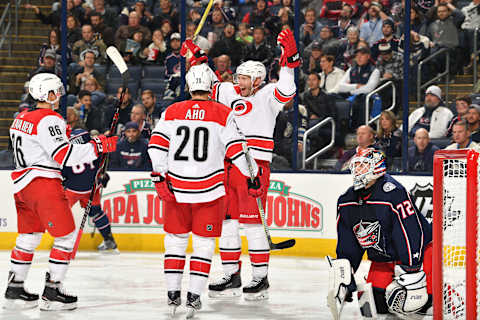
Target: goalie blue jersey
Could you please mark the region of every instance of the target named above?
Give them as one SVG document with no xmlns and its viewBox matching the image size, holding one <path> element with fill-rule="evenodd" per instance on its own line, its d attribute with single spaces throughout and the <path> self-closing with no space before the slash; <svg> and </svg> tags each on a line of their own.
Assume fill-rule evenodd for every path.
<svg viewBox="0 0 480 320">
<path fill-rule="evenodd" d="M 86 192 L 92 189 L 95 176 L 98 168 L 99 162 L 98 158 L 90 163 L 86 163 L 74 166 L 75 167 L 63 167 L 62 171 L 62 175 L 64 179 L 63 183 L 66 189 L 73 191 L 80 192 Z M 71 134 L 70 138 L 70 142 L 76 144 L 81 144 L 88 143 L 91 139 L 89 132 L 83 129 L 74 129 Z"/>
<path fill-rule="evenodd" d="M 369 188 L 370 193 L 362 195 L 351 187 L 339 197 L 337 205 L 337 258 L 347 258 L 356 272 L 365 251 L 367 251 L 369 260 L 380 262 L 395 262 L 414 267 L 422 265 L 425 247 L 432 241 L 432 229 L 431 225 L 415 206 L 409 194 L 401 184 L 386 173 L 383 177 L 379 178 L 375 184 Z"/>
</svg>

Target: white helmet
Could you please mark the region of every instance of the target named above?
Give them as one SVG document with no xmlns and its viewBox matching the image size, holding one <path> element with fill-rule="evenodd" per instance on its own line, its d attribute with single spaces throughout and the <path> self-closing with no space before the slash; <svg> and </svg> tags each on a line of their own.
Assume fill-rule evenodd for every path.
<svg viewBox="0 0 480 320">
<path fill-rule="evenodd" d="M 386 172 L 386 166 L 385 157 L 382 151 L 373 148 L 369 148 L 354 155 L 354 156 L 350 162 L 350 169 L 353 179 L 353 184 L 354 190 L 365 188 L 372 180 L 377 179 L 384 175 Z"/>
<path fill-rule="evenodd" d="M 256 78 L 260 78 L 262 82 L 263 82 L 266 76 L 266 69 L 264 65 L 260 62 L 251 60 L 245 62 L 238 66 L 236 70 L 236 75 L 242 75 L 251 77 L 252 85 Z"/>
<path fill-rule="evenodd" d="M 62 82 L 60 78 L 54 74 L 50 73 L 40 73 L 35 75 L 30 79 L 29 84 L 29 93 L 35 100 L 47 102 L 53 105 L 65 94 L 65 90 Z M 49 92 L 53 91 L 56 96 L 56 101 L 48 101 Z"/>
<path fill-rule="evenodd" d="M 186 75 L 186 82 L 189 88 L 189 92 L 197 91 L 201 91 L 210 92 L 214 81 L 213 74 L 210 68 L 205 64 L 201 64 L 199 65 L 195 65 L 191 67 Z"/>
</svg>

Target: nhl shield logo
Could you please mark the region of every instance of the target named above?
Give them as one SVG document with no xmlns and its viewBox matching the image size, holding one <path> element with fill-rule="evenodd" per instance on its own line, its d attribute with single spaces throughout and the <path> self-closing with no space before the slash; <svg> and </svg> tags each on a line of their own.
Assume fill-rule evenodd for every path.
<svg viewBox="0 0 480 320">
<path fill-rule="evenodd" d="M 209 233 L 210 232 L 213 230 L 213 226 L 211 224 L 207 224 L 209 225 L 206 225 L 206 229 Z"/>
<path fill-rule="evenodd" d="M 416 206 L 421 213 L 426 217 L 429 222 L 431 222 L 433 217 L 433 184 L 429 183 L 423 186 L 416 183 L 414 187 L 410 191 L 411 196 L 412 194 L 413 201 Z"/>
</svg>

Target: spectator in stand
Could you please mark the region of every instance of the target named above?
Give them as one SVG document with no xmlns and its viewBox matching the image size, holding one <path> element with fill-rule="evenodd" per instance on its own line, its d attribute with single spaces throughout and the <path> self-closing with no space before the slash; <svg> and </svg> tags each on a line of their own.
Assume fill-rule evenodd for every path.
<svg viewBox="0 0 480 320">
<path fill-rule="evenodd" d="M 370 50 L 365 47 L 359 47 L 355 52 L 355 58 L 356 64 L 347 70 L 345 74 L 340 81 L 338 88 L 338 93 L 344 93 L 350 96 L 349 99 L 352 103 L 351 110 L 351 128 L 353 129 L 357 128 L 360 124 L 365 122 L 365 94 L 366 94 L 374 90 L 378 85 L 380 77 L 380 72 L 372 63 L 370 59 Z"/>
<path fill-rule="evenodd" d="M 412 6 L 411 11 L 410 20 L 411 18 L 411 25 L 410 29 L 415 32 L 419 34 L 425 35 L 427 32 L 427 25 L 425 21 L 425 19 L 421 11 L 418 6 Z M 396 36 L 399 37 L 403 36 L 405 28 L 403 24 L 403 19 L 399 21 L 398 20 L 398 25 L 396 33 Z"/>
<path fill-rule="evenodd" d="M 480 0 L 472 0 L 472 2 L 466 6 L 461 9 L 462 12 L 465 18 L 461 26 L 464 36 L 464 40 L 462 46 L 466 49 L 464 52 L 464 58 L 463 60 L 467 62 L 466 71 L 469 71 L 473 64 L 474 57 L 472 55 L 473 51 L 474 35 L 474 30 L 480 26 Z"/>
<path fill-rule="evenodd" d="M 193 43 L 200 47 L 207 55 L 211 47 L 210 43 L 206 38 L 199 34 L 198 34 Z M 196 30 L 197 26 L 195 23 L 191 22 L 187 22 L 186 25 L 186 38 L 188 39 L 192 39 Z"/>
<path fill-rule="evenodd" d="M 78 110 L 73 107 L 67 107 L 66 112 L 66 122 L 69 127 L 70 125 L 70 129 L 73 130 L 77 128 L 84 128 L 83 120 L 82 122 L 80 119 L 80 114 Z"/>
<path fill-rule="evenodd" d="M 300 26 L 300 42 L 307 46 L 313 41 L 319 37 L 322 26 L 316 19 L 316 11 L 312 8 L 308 8 L 305 12 L 305 23 Z"/>
<path fill-rule="evenodd" d="M 329 94 L 335 94 L 338 92 L 338 88 L 340 81 L 343 77 L 346 72 L 334 66 L 335 58 L 331 55 L 327 55 L 323 54 L 320 59 L 320 64 L 322 71 L 320 74 L 320 89 L 325 92 Z"/>
<path fill-rule="evenodd" d="M 253 37 L 250 33 L 250 29 L 249 29 L 247 24 L 245 23 L 240 23 L 238 27 L 238 30 L 236 34 L 236 40 L 245 46 L 246 46 L 252 43 L 253 41 Z"/>
<path fill-rule="evenodd" d="M 151 24 L 153 20 L 153 16 L 145 7 L 145 2 L 142 0 L 138 0 L 140 1 L 136 1 L 133 5 L 124 7 L 121 12 L 119 16 L 119 21 L 120 25 L 126 25 L 128 24 L 129 14 L 132 12 L 136 12 L 138 17 L 139 17 L 139 24 L 143 26 L 147 27 Z"/>
<path fill-rule="evenodd" d="M 96 13 L 99 13 L 101 16 L 105 24 L 110 27 L 114 29 L 116 29 L 118 25 L 118 16 L 116 12 L 112 8 L 106 7 L 105 8 L 105 4 L 104 0 L 93 0 L 94 11 L 92 12 Z"/>
<path fill-rule="evenodd" d="M 432 9 L 437 1 L 438 0 L 417 0 L 415 1 L 416 7 L 418 7 L 420 12 L 424 15 Z"/>
<path fill-rule="evenodd" d="M 114 44 L 114 33 L 113 28 L 112 28 L 108 26 L 104 23 L 103 18 L 101 14 L 97 12 L 93 12 L 90 16 L 90 22 L 93 28 L 94 33 L 94 37 L 97 39 L 102 39 L 106 46 L 110 46 Z"/>
<path fill-rule="evenodd" d="M 119 135 L 124 129 L 125 124 L 130 121 L 130 114 L 134 105 L 129 88 L 126 88 L 124 98 L 121 102 L 119 112 L 119 118 L 117 130 L 114 134 Z M 115 100 L 112 100 L 112 105 L 108 107 L 108 114 L 106 119 L 113 119 L 114 111 L 114 107 L 113 103 L 116 103 Z M 117 101 L 120 100 L 122 88 L 120 86 L 117 91 L 116 97 Z"/>
<path fill-rule="evenodd" d="M 417 85 L 418 63 L 425 58 L 426 58 L 429 52 L 431 41 L 425 36 L 419 34 L 414 31 L 411 31 L 410 40 L 410 75 L 409 80 L 411 84 L 410 89 L 410 93 L 414 95 Z M 422 73 L 422 79 L 431 79 L 430 71 L 428 67 L 428 64 L 424 64 L 421 71 Z M 404 36 L 402 35 L 398 49 L 403 58 Z"/>
<path fill-rule="evenodd" d="M 80 26 L 80 22 L 71 14 L 67 16 L 67 43 L 69 47 L 69 48 L 73 48 L 74 43 L 82 39 L 82 36 Z M 56 39 L 60 39 L 59 35 Z"/>
<path fill-rule="evenodd" d="M 314 41 L 310 46 L 309 55 L 307 52 L 305 58 L 305 59 L 302 66 L 304 74 L 308 74 L 314 72 L 319 73 L 322 71 L 320 61 L 321 63 L 321 57 L 323 53 L 322 49 L 322 45 L 317 41 Z"/>
<path fill-rule="evenodd" d="M 166 69 L 166 74 L 169 79 L 169 89 L 175 91 L 180 85 L 180 33 L 173 33 L 170 38 L 170 54 L 166 57 L 165 61 Z"/>
<path fill-rule="evenodd" d="M 341 69 L 346 70 L 351 67 L 355 57 L 355 51 L 357 48 L 358 42 L 360 39 L 360 33 L 359 29 L 355 26 L 350 26 L 347 31 L 347 38 L 341 44 L 338 51 L 335 64 L 341 68 Z"/>
<path fill-rule="evenodd" d="M 223 35 L 221 39 L 214 43 L 209 53 L 210 58 L 215 58 L 223 54 L 226 54 L 230 56 L 232 64 L 235 68 L 240 64 L 244 53 L 244 48 L 240 42 L 236 41 L 235 36 L 235 25 L 232 23 L 227 23 L 223 31 Z"/>
<path fill-rule="evenodd" d="M 333 25 L 337 24 L 340 19 L 342 12 L 344 4 L 348 4 L 352 10 L 356 7 L 356 1 L 354 0 L 341 1 L 337 0 L 324 0 L 319 16 L 326 24 Z M 352 11 L 351 16 L 356 13 Z"/>
<path fill-rule="evenodd" d="M 176 8 L 175 8 L 170 0 L 160 0 L 160 13 L 154 16 L 150 29 L 156 29 L 161 28 L 165 20 L 169 21 L 170 25 L 173 29 L 173 31 L 177 31 L 180 21 L 180 17 L 178 12 Z"/>
<path fill-rule="evenodd" d="M 215 67 L 215 74 L 217 77 L 218 81 L 223 82 L 233 82 L 233 72 L 230 68 L 231 64 L 230 57 L 227 55 L 222 55 L 214 59 Z"/>
<path fill-rule="evenodd" d="M 164 39 L 169 39 L 170 37 L 174 32 L 173 33 L 173 28 L 170 21 L 168 20 L 164 20 L 161 25 L 160 28 L 164 37 Z"/>
<path fill-rule="evenodd" d="M 461 120 L 453 124 L 452 137 L 454 143 L 450 144 L 445 148 L 446 150 L 469 149 L 473 149 L 478 152 L 480 151 L 480 145 L 473 141 L 472 142 L 470 130 L 469 132 L 467 121 Z"/>
<path fill-rule="evenodd" d="M 141 100 L 144 107 L 146 111 L 146 121 L 149 122 L 152 128 L 156 125 L 157 122 L 160 118 L 163 111 L 159 105 L 157 105 L 156 98 L 156 97 L 153 91 L 148 89 L 141 92 Z"/>
<path fill-rule="evenodd" d="M 342 9 L 338 18 L 338 21 L 335 26 L 332 26 L 334 34 L 337 39 L 342 39 L 347 37 L 347 31 L 350 27 L 355 26 L 355 22 L 351 20 L 354 14 L 354 9 L 351 5 L 347 3 L 343 3 L 342 5 Z"/>
<path fill-rule="evenodd" d="M 82 26 L 82 39 L 76 42 L 75 43 L 72 49 L 73 60 L 78 63 L 80 60 L 80 56 L 87 50 L 93 51 L 95 54 L 95 58 L 97 63 L 102 64 L 106 62 L 106 46 L 103 40 L 96 40 L 94 37 L 93 29 L 91 25 L 86 24 Z"/>
<path fill-rule="evenodd" d="M 142 50 L 138 50 L 137 59 L 138 60 L 145 64 L 157 64 L 164 65 L 167 54 L 167 44 L 164 39 L 162 31 L 158 29 L 153 32 L 152 37 L 152 41 L 147 47 Z"/>
<path fill-rule="evenodd" d="M 118 46 L 119 51 L 123 53 L 123 58 L 127 64 L 136 65 L 144 61 L 144 60 L 139 57 L 140 53 L 142 53 L 146 46 L 145 45 L 146 42 L 143 41 L 143 33 L 138 30 L 133 33 L 132 39 L 126 39 L 125 41 L 121 41 L 119 48 Z"/>
<path fill-rule="evenodd" d="M 459 32 L 460 26 L 464 19 L 464 16 L 462 12 L 454 7 L 449 0 L 442 0 L 443 2 L 431 9 L 436 11 L 437 19 L 430 23 L 427 33 L 428 37 L 433 41 L 433 48 L 431 48 L 431 54 L 432 54 L 444 48 L 448 48 L 451 62 L 450 69 L 450 75 L 456 75 L 458 67 L 463 67 L 463 62 L 457 61 L 456 56 L 462 56 L 458 49 L 460 44 L 459 39 Z M 430 64 L 434 75 L 444 72 L 445 68 L 445 55 L 439 55 L 431 60 Z"/>
<path fill-rule="evenodd" d="M 118 28 L 115 34 L 115 43 L 117 47 L 121 47 L 125 46 L 125 42 L 129 39 L 133 39 L 133 35 L 138 31 L 142 33 L 143 37 L 142 41 L 145 46 L 151 42 L 151 31 L 146 27 L 140 25 L 140 20 L 137 12 L 134 11 L 129 13 L 128 25 L 123 25 Z"/>
<path fill-rule="evenodd" d="M 427 130 L 423 128 L 419 128 L 415 133 L 414 140 L 414 146 L 409 147 L 408 152 L 408 164 L 410 172 L 427 172 L 431 173 L 433 170 L 433 158 L 435 151 L 439 150 L 439 148 L 430 142 L 429 134 Z"/>
<path fill-rule="evenodd" d="M 468 124 L 468 128 L 471 134 L 471 136 L 472 140 L 478 143 L 480 143 L 480 106 L 476 104 L 473 104 L 469 107 L 466 118 Z"/>
<path fill-rule="evenodd" d="M 94 106 L 98 106 L 102 104 L 104 101 L 106 97 L 103 89 L 98 82 L 94 77 L 90 75 L 85 81 L 84 86 L 84 90 L 86 90 L 90 92 L 92 96 L 92 103 Z"/>
<path fill-rule="evenodd" d="M 379 55 L 376 66 L 380 72 L 380 85 L 389 81 L 392 81 L 396 89 L 396 101 L 400 101 L 400 94 L 402 85 L 403 73 L 403 55 L 393 49 L 390 42 L 383 42 L 378 47 Z M 381 97 L 383 106 L 388 106 L 392 105 L 393 100 L 393 89 L 388 88 L 378 93 Z M 395 107 L 401 104 L 397 102 Z"/>
<path fill-rule="evenodd" d="M 69 75 L 70 78 L 69 83 L 69 93 L 74 94 L 78 94 L 79 90 L 84 89 L 85 85 L 85 81 L 91 76 L 95 78 L 101 87 L 105 87 L 106 81 L 105 75 L 94 68 L 95 60 L 95 52 L 87 50 L 81 54 L 81 58 L 79 64 L 81 67 L 74 72 L 74 73 Z"/>
<path fill-rule="evenodd" d="M 256 6 L 254 10 L 252 11 L 247 12 L 242 19 L 242 22 L 252 26 L 261 26 L 263 23 L 271 14 L 267 6 L 267 1 L 265 0 L 259 0 L 257 1 L 256 2 Z"/>
<path fill-rule="evenodd" d="M 360 154 L 364 151 L 369 148 L 376 147 L 374 146 L 375 140 L 375 132 L 370 126 L 366 125 L 361 125 L 363 126 L 358 127 L 356 131 L 356 135 L 357 147 L 353 149 L 346 151 L 342 156 L 337 162 L 335 166 L 335 171 L 342 171 L 349 170 L 350 161 L 355 154 Z"/>
<path fill-rule="evenodd" d="M 379 46 L 384 43 L 389 43 L 392 51 L 397 52 L 398 52 L 398 47 L 400 40 L 394 35 L 395 27 L 393 20 L 389 19 L 387 19 L 383 21 L 383 22 L 382 30 L 383 38 L 378 41 L 372 46 L 371 50 L 372 54 L 372 58 L 375 60 L 377 59 L 380 53 L 379 50 Z"/>
<path fill-rule="evenodd" d="M 105 132 L 107 127 L 105 112 L 103 105 L 98 105 L 96 106 L 92 105 L 92 97 L 90 92 L 85 90 L 81 90 L 78 95 L 79 102 L 74 105 L 74 108 L 80 113 L 80 118 L 83 122 L 88 131 L 96 130 L 100 133 Z"/>
<path fill-rule="evenodd" d="M 46 16 L 42 13 L 38 6 L 28 3 L 24 5 L 24 8 L 29 9 L 33 9 L 37 18 L 44 24 L 51 25 L 53 27 L 60 28 L 61 14 L 62 11 L 59 5 L 58 10 L 53 10 Z M 71 14 L 75 16 L 82 23 L 83 16 L 81 13 L 79 16 L 78 12 L 73 12 L 72 10 L 74 6 L 73 0 L 67 0 L 67 14 Z"/>
<path fill-rule="evenodd" d="M 43 57 L 43 63 L 40 64 L 39 67 L 30 74 L 30 77 L 38 73 L 40 73 L 44 72 L 56 74 L 57 76 L 61 76 L 62 70 L 61 71 L 61 66 L 57 61 L 57 57 L 56 52 L 52 49 L 47 49 L 44 54 Z"/>
<path fill-rule="evenodd" d="M 384 20 L 388 19 L 388 16 L 382 11 L 383 7 L 380 3 L 372 1 L 368 9 L 368 13 L 365 22 L 361 24 L 360 29 L 360 38 L 368 42 L 370 48 L 372 46 L 383 37 L 382 28 Z"/>
<path fill-rule="evenodd" d="M 144 104 L 137 104 L 132 107 L 132 109 L 130 115 L 130 121 L 137 122 L 141 137 L 147 140 L 147 141 L 150 139 L 152 131 L 152 127 L 150 123 L 146 121 L 147 113 L 146 108 L 142 105 Z"/>
<path fill-rule="evenodd" d="M 225 19 L 220 9 L 214 9 L 211 14 L 211 19 L 207 22 L 202 31 L 202 33 L 206 34 L 211 47 L 220 37 L 221 37 L 226 24 Z"/>
<path fill-rule="evenodd" d="M 456 98 L 455 104 L 456 108 L 456 114 L 451 120 L 448 126 L 447 133 L 447 137 L 451 137 L 453 128 L 453 125 L 459 121 L 464 120 L 466 121 L 467 115 L 469 108 L 469 107 L 472 102 L 470 96 L 461 96 Z"/>
<path fill-rule="evenodd" d="M 125 136 L 118 140 L 116 150 L 111 156 L 110 166 L 114 168 L 131 169 L 148 169 L 151 165 L 147 153 L 148 143 L 145 139 L 141 137 L 138 125 L 136 122 L 130 121 L 125 124 Z"/>
<path fill-rule="evenodd" d="M 281 7 L 277 15 L 280 19 L 280 21 L 282 24 L 283 25 L 287 25 L 290 27 L 288 28 L 293 28 L 293 10 L 289 7 Z"/>
<path fill-rule="evenodd" d="M 274 54 L 274 49 L 270 45 L 266 43 L 265 38 L 265 32 L 263 27 L 256 26 L 253 31 L 254 42 L 246 47 L 246 52 L 243 61 L 253 60 L 255 61 L 259 61 L 266 66 L 271 64 L 273 62 Z"/>
<path fill-rule="evenodd" d="M 395 115 L 391 110 L 386 110 L 381 113 L 378 130 L 377 131 L 377 137 L 376 146 L 384 152 L 386 157 L 387 163 L 387 168 L 391 169 L 394 162 L 394 158 L 401 157 L 402 139 L 402 132 L 398 129 L 397 124 L 397 120 Z"/>
<path fill-rule="evenodd" d="M 438 138 L 442 138 L 446 137 L 448 125 L 453 116 L 453 114 L 449 108 L 445 107 L 442 98 L 442 90 L 437 86 L 433 85 L 428 87 L 425 94 L 425 105 L 422 107 L 417 109 L 410 114 L 408 121 L 410 136 L 414 136 L 416 131 L 421 128 L 426 129 L 431 139 Z"/>
<path fill-rule="evenodd" d="M 61 50 L 60 35 L 59 30 L 55 28 L 50 31 L 49 36 L 49 42 L 42 45 L 38 59 L 38 63 L 39 65 L 43 64 L 43 60 L 45 53 L 48 49 L 53 50 L 56 54 L 56 64 L 61 64 Z M 71 62 L 72 61 L 71 52 L 70 48 L 67 45 L 67 64 Z"/>
<path fill-rule="evenodd" d="M 333 55 L 337 55 L 338 48 L 340 45 L 340 41 L 335 38 L 332 30 L 331 27 L 327 26 L 323 26 L 320 33 L 320 37 L 319 42 L 321 43 L 323 52 L 327 54 Z"/>
</svg>

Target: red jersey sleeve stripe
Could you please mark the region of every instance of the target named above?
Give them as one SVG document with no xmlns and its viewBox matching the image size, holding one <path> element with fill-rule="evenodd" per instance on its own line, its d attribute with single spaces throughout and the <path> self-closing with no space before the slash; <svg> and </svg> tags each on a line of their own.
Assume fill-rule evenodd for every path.
<svg viewBox="0 0 480 320">
<path fill-rule="evenodd" d="M 274 95 L 277 100 L 282 103 L 286 103 L 290 101 L 295 95 L 295 93 L 289 96 L 285 95 L 282 93 L 276 88 L 274 90 Z"/>
<path fill-rule="evenodd" d="M 153 135 L 150 140 L 149 145 L 150 146 L 154 145 L 166 148 L 169 148 L 169 141 L 164 138 L 163 136 L 157 135 Z"/>
<path fill-rule="evenodd" d="M 209 188 L 224 180 L 224 176 L 223 172 L 221 172 L 207 179 L 198 181 L 190 181 L 178 179 L 172 176 L 169 176 L 170 181 L 173 187 L 177 189 L 190 190 L 200 190 Z"/>
<path fill-rule="evenodd" d="M 226 157 L 230 158 L 231 159 L 238 155 L 238 154 L 243 152 L 242 143 L 243 142 L 238 142 L 228 146 L 226 152 Z"/>
<path fill-rule="evenodd" d="M 58 149 L 52 154 L 52 158 L 58 163 L 61 165 L 63 165 L 70 153 L 71 145 L 67 144 L 64 145 L 64 146 L 59 149 Z"/>
<path fill-rule="evenodd" d="M 247 143 L 249 147 L 257 147 L 270 150 L 273 150 L 274 146 L 274 142 L 270 140 L 249 139 L 248 140 L 247 138 Z"/>
</svg>

